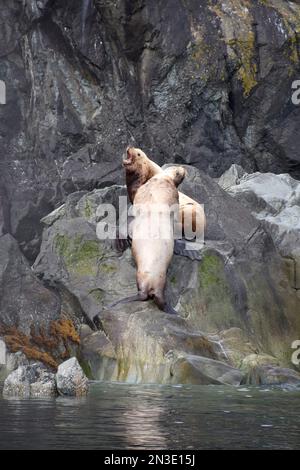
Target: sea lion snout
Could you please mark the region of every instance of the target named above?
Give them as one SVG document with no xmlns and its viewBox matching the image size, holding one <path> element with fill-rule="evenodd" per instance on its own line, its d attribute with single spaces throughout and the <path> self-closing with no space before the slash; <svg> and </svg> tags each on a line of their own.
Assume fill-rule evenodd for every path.
<svg viewBox="0 0 300 470">
<path fill-rule="evenodd" d="M 142 151 L 138 148 L 137 148 L 129 146 L 126 149 L 126 157 L 127 158 L 123 159 L 123 164 L 125 167 L 128 166 L 133 165 L 140 161 L 145 157 L 145 156 Z"/>
<path fill-rule="evenodd" d="M 134 148 L 133 148 L 129 146 L 126 149 L 125 155 L 123 159 L 123 164 L 124 166 L 129 165 L 133 163 L 134 152 Z"/>
</svg>

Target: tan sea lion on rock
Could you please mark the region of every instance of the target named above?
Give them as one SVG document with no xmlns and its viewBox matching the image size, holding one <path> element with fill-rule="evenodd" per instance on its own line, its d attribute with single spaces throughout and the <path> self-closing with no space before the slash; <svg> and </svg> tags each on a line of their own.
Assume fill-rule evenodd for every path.
<svg viewBox="0 0 300 470">
<path fill-rule="evenodd" d="M 172 212 L 178 206 L 179 198 L 177 187 L 185 177 L 186 172 L 184 168 L 180 167 L 171 167 L 159 172 L 139 187 L 135 193 L 134 201 L 135 217 L 132 226 L 132 253 L 136 263 L 137 269 L 137 280 L 138 294 L 121 300 L 111 305 L 112 307 L 119 303 L 123 303 L 138 300 L 142 301 L 153 298 L 158 307 L 167 313 L 177 314 L 177 312 L 169 305 L 165 302 L 164 292 L 166 281 L 167 270 L 172 258 L 174 249 L 174 228 Z"/>
<path fill-rule="evenodd" d="M 147 155 L 140 149 L 132 147 L 127 147 L 126 152 L 126 158 L 123 159 L 123 164 L 126 174 L 126 182 L 128 194 L 131 203 L 134 203 L 137 191 L 137 190 L 151 178 L 156 175 L 164 171 L 161 167 L 147 157 Z M 186 227 L 191 227 L 196 239 L 202 240 L 203 238 L 206 222 L 204 211 L 202 206 L 197 202 L 188 196 L 179 191 L 179 208 L 180 214 L 179 223 L 181 223 L 183 237 L 189 237 L 190 233 L 186 233 Z"/>
</svg>

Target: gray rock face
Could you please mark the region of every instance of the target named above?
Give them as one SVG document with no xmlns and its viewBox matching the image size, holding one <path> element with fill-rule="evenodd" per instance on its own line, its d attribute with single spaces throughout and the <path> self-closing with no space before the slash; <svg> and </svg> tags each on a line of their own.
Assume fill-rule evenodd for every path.
<svg viewBox="0 0 300 470">
<path fill-rule="evenodd" d="M 76 396 L 78 397 L 86 395 L 88 392 L 88 380 L 75 357 L 74 357 L 59 365 L 56 377 L 57 389 L 60 395 L 67 396 Z"/>
<path fill-rule="evenodd" d="M 38 328 L 44 326 L 46 329 L 50 322 L 59 318 L 60 310 L 60 300 L 58 296 L 44 287 L 42 283 L 36 278 L 24 256 L 20 252 L 17 242 L 8 234 L 0 237 L 0 284 L 1 288 L 0 309 L 0 336 L 1 334 L 1 327 L 17 327 L 21 333 L 29 334 L 31 326 Z"/>
<path fill-rule="evenodd" d="M 4 181 L 3 183 L 2 178 L 0 175 L 0 236 L 4 235 L 5 233 L 9 232 L 10 228 L 9 223 L 9 204 L 6 192 L 4 185 Z"/>
<path fill-rule="evenodd" d="M 28 398 L 31 397 L 49 397 L 56 396 L 57 392 L 55 379 L 55 375 L 45 368 L 40 364 L 31 364 L 33 365 L 20 366 L 7 377 L 4 383 L 3 392 L 4 396 L 11 396 Z"/>
<path fill-rule="evenodd" d="M 31 361 L 42 361 L 54 370 L 60 362 L 70 356 L 72 352 L 76 350 L 79 340 L 76 330 L 76 326 L 81 320 L 81 314 L 72 300 L 61 289 L 60 292 L 48 289 L 43 284 L 36 276 L 19 248 L 17 243 L 9 233 L 0 237 L 0 337 L 6 344 L 7 353 L 2 376 L 6 374 L 19 364 L 18 357 L 10 353 L 19 353 L 26 356 Z"/>
<path fill-rule="evenodd" d="M 178 318 L 159 312 L 151 302 L 138 302 L 107 309 L 109 304 L 136 292 L 135 271 L 130 249 L 119 255 L 96 237 L 96 209 L 98 203 L 112 201 L 124 191 L 119 186 L 70 195 L 59 214 L 50 214 L 47 218 L 40 254 L 33 267 L 38 275 L 64 289 L 77 299 L 82 310 L 98 330 L 94 331 L 84 328 L 81 335 L 80 359 L 90 378 L 136 382 L 172 383 L 176 380 L 197 383 L 238 383 L 242 374 L 237 369 L 245 357 L 255 352 L 275 356 L 280 363 L 288 366 L 287 359 L 292 354 L 291 345 L 299 328 L 299 300 L 295 291 L 290 285 L 284 262 L 276 250 L 271 237 L 248 209 L 227 193 L 213 179 L 192 167 L 187 167 L 188 176 L 180 189 L 203 203 L 208 221 L 205 246 L 201 252 L 201 262 L 175 255 L 169 269 L 166 296 L 179 313 Z M 213 361 L 207 370 L 203 357 Z M 183 362 L 178 370 L 178 358 Z"/>
<path fill-rule="evenodd" d="M 218 183 L 222 189 L 226 190 L 235 185 L 239 184 L 241 179 L 246 173 L 244 169 L 239 165 L 235 164 L 234 164 L 219 178 Z"/>
<path fill-rule="evenodd" d="M 258 173 L 250 174 L 244 173 L 242 177 L 237 181 L 231 181 L 232 184 L 227 186 L 226 190 L 237 200 L 250 209 L 254 217 L 261 221 L 266 229 L 270 234 L 281 255 L 286 259 L 286 263 L 290 270 L 291 282 L 293 288 L 300 289 L 300 183 L 287 174 L 277 175 L 269 173 L 264 174 Z M 220 178 L 219 184 L 223 185 L 228 179 L 229 174 L 236 171 L 234 166 Z"/>
<path fill-rule="evenodd" d="M 40 219 L 64 201 L 67 194 L 76 190 L 98 188 L 120 182 L 121 171 L 120 155 L 131 138 L 159 163 L 173 162 L 191 164 L 217 178 L 233 163 L 241 164 L 248 170 L 287 172 L 299 177 L 299 108 L 291 102 L 292 83 L 298 76 L 297 32 L 299 28 L 300 4 L 281 0 L 263 2 L 228 0 L 209 2 L 182 2 L 178 0 L 126 0 L 36 1 L 2 0 L 0 16 L 0 52 L 1 58 L 0 79 L 7 83 L 7 104 L 0 107 L 1 168 L 7 201 L 5 205 L 5 226 L 17 240 L 28 257 L 33 261 L 38 252 L 42 229 Z"/>
</svg>

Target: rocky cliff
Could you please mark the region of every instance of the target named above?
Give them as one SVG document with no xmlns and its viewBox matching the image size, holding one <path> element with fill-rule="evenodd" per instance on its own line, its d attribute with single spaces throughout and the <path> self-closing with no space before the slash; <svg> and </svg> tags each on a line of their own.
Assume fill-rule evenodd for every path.
<svg viewBox="0 0 300 470">
<path fill-rule="evenodd" d="M 270 230 L 267 216 L 260 213 L 262 202 L 249 208 L 246 203 L 250 184 L 253 194 L 258 190 L 254 179 L 264 176 L 266 182 L 270 175 L 244 174 L 237 186 L 234 181 L 235 166 L 221 178 L 220 184 L 231 181 L 228 194 L 211 178 L 193 167 L 187 167 L 188 176 L 181 189 L 204 203 L 207 219 L 206 242 L 197 260 L 175 255 L 168 273 L 167 298 L 180 314 L 174 317 L 159 311 L 151 301 L 144 303 L 137 302 L 110 308 L 110 303 L 136 292 L 134 264 L 129 247 L 123 254 L 118 253 L 107 243 L 99 240 L 96 235 L 97 207 L 103 203 L 113 203 L 117 209 L 118 196 L 126 194 L 125 186 L 114 185 L 108 188 L 76 192 L 67 197 L 66 203 L 43 219 L 44 229 L 41 250 L 31 270 L 10 235 L 1 236 L 2 288 L 1 333 L 10 351 L 15 353 L 15 361 L 39 360 L 53 369 L 71 354 L 76 354 L 89 378 L 133 382 L 218 384 L 261 383 L 274 383 L 300 379 L 296 371 L 292 371 L 292 345 L 300 331 L 297 245 L 289 231 L 279 238 L 277 229 L 282 223 L 282 214 L 277 215 Z M 299 194 L 299 183 L 289 177 L 271 175 L 279 186 L 289 182 L 292 194 Z M 299 209 L 298 198 L 292 197 L 285 203 L 294 211 Z M 288 245 L 296 249 L 288 253 L 281 248 Z M 243 185 L 248 185 L 247 190 L 243 191 Z"/>
<path fill-rule="evenodd" d="M 300 77 L 299 58 L 300 7 L 297 1 L 269 0 L 156 0 L 64 0 L 2 0 L 0 15 L 0 79 L 6 82 L 7 105 L 0 105 L 0 214 L 1 334 L 11 352 L 41 361 L 54 368 L 72 354 L 81 355 L 91 376 L 124 380 L 236 382 L 240 376 L 236 370 L 251 353 L 267 356 L 273 365 L 290 365 L 290 343 L 300 335 L 299 321 L 298 234 L 286 237 L 287 228 L 274 219 L 279 206 L 272 206 L 267 188 L 273 184 L 266 172 L 291 174 L 288 185 L 293 193 L 300 175 L 299 140 L 300 108 L 291 102 L 292 82 Z M 128 141 L 140 146 L 158 163 L 189 164 L 189 178 L 183 187 L 205 205 L 209 221 L 206 246 L 200 262 L 175 256 L 169 275 L 168 294 L 182 315 L 174 320 L 166 318 L 151 305 L 125 307 L 115 314 L 104 309 L 109 301 L 134 290 L 134 268 L 128 251 L 121 258 L 95 238 L 95 210 L 97 203 L 124 193 L 121 154 Z M 266 185 L 266 193 L 256 192 L 257 186 L 235 188 L 233 182 L 222 190 L 213 179 L 222 175 L 233 163 L 241 165 L 247 173 L 259 172 Z M 296 195 L 291 203 L 295 215 L 300 202 Z M 283 195 L 288 208 L 290 197 Z"/>
<path fill-rule="evenodd" d="M 288 172 L 299 178 L 299 108 L 291 102 L 291 83 L 299 77 L 299 59 L 300 5 L 297 1 L 271 0 L 210 0 L 206 1 L 184 0 L 66 0 L 62 2 L 55 0 L 2 0 L 0 16 L 0 78 L 7 84 L 7 104 L 0 107 L 1 169 L 1 230 L 10 232 L 18 241 L 24 253 L 33 261 L 38 252 L 41 233 L 40 218 L 49 212 L 71 192 L 80 189 L 92 189 L 122 182 L 120 154 L 131 137 L 154 157 L 158 163 L 173 162 L 191 164 L 212 176 L 219 176 L 233 163 L 242 164 L 247 171 Z"/>
</svg>

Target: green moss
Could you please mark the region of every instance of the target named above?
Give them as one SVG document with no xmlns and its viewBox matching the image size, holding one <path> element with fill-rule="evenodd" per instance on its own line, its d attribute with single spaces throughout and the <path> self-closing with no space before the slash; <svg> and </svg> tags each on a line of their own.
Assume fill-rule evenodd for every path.
<svg viewBox="0 0 300 470">
<path fill-rule="evenodd" d="M 235 312 L 232 300 L 231 288 L 227 279 L 222 259 L 214 253 L 209 252 L 204 255 L 199 267 L 199 287 L 196 291 L 184 306 L 185 313 L 190 316 L 199 328 L 208 331 L 214 331 L 229 328 L 235 326 L 240 328 L 240 322 Z"/>
<path fill-rule="evenodd" d="M 171 284 L 176 285 L 177 284 L 177 280 L 175 275 L 173 275 L 170 280 Z"/>
<path fill-rule="evenodd" d="M 112 273 L 116 271 L 116 267 L 110 264 L 108 264 L 104 263 L 100 265 L 100 269 L 106 273 Z"/>
<path fill-rule="evenodd" d="M 104 295 L 104 291 L 101 289 L 93 289 L 93 290 L 89 292 L 89 296 L 90 294 L 98 303 L 102 302 Z"/>
<path fill-rule="evenodd" d="M 129 373 L 130 367 L 130 361 L 129 357 L 128 359 L 122 358 L 124 359 L 119 359 L 117 363 L 118 367 L 117 380 L 122 381 L 126 381 L 127 378 Z"/>
<path fill-rule="evenodd" d="M 81 236 L 75 236 L 74 238 L 70 238 L 65 235 L 57 235 L 55 238 L 55 247 L 62 258 L 63 258 L 68 270 L 82 276 L 89 275 L 96 275 L 97 269 L 97 262 L 102 253 L 101 251 L 100 244 L 95 240 L 83 240 Z"/>
<path fill-rule="evenodd" d="M 197 24 L 191 24 L 191 31 L 193 39 L 190 49 L 190 57 L 193 71 L 197 70 L 196 74 L 199 76 L 200 80 L 206 81 L 210 75 L 214 77 L 218 75 L 218 65 L 215 60 L 216 55 L 215 44 L 211 42 L 207 43 L 206 37 L 207 37 L 206 33 L 202 29 L 202 27 Z"/>
<path fill-rule="evenodd" d="M 89 380 L 93 380 L 94 379 L 91 367 L 89 363 L 80 356 L 80 357 L 77 358 L 84 373 Z"/>
<path fill-rule="evenodd" d="M 208 55 L 209 57 L 210 50 L 209 46 L 202 41 L 197 41 L 192 47 L 192 53 L 191 55 L 197 66 L 199 69 L 201 62 L 202 62 L 207 59 Z"/>
<path fill-rule="evenodd" d="M 220 284 L 220 260 L 216 256 L 212 255 L 206 255 L 203 260 L 201 264 L 199 269 L 201 278 L 201 285 L 203 288 L 207 288 L 213 285 Z"/>
<path fill-rule="evenodd" d="M 241 81 L 243 85 L 244 92 L 244 96 L 248 96 L 252 90 L 257 84 L 256 76 L 257 72 L 257 66 L 254 61 L 255 55 L 255 37 L 254 32 L 250 31 L 245 39 L 232 39 L 227 42 L 227 45 L 229 45 L 240 59 L 241 63 L 240 67 L 238 71 L 238 76 Z"/>
<path fill-rule="evenodd" d="M 298 51 L 298 45 L 297 36 L 295 35 L 291 37 L 289 41 L 290 54 L 289 58 L 292 63 L 294 64 L 298 64 L 299 60 Z"/>
<path fill-rule="evenodd" d="M 86 199 L 85 202 L 84 214 L 86 218 L 90 218 L 93 214 L 94 212 L 91 202 L 90 203 L 89 199 Z"/>
</svg>

